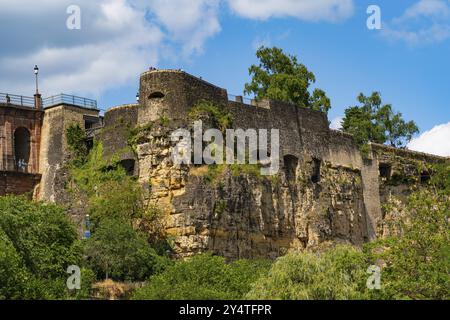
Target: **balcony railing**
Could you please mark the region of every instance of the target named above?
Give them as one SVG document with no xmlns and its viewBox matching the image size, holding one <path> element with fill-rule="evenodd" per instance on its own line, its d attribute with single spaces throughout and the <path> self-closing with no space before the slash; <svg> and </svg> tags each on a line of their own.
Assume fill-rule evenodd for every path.
<svg viewBox="0 0 450 320">
<path fill-rule="evenodd" d="M 35 107 L 34 102 L 35 104 L 34 97 L 29 97 L 23 96 L 4 93 L 0 93 L 0 103 L 2 103 L 21 106 L 26 107 L 34 108 Z"/>
<path fill-rule="evenodd" d="M 46 98 L 43 99 L 43 107 L 46 108 L 62 104 L 66 104 L 70 105 L 77 106 L 89 109 L 98 110 L 97 105 L 97 101 L 92 99 L 80 97 L 72 95 L 62 94 L 58 94 L 60 95 L 57 95 Z"/>
</svg>

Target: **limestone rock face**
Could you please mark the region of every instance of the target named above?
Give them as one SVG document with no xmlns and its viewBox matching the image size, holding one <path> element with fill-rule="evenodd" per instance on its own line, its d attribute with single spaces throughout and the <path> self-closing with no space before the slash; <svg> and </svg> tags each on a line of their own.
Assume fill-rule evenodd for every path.
<svg viewBox="0 0 450 320">
<path fill-rule="evenodd" d="M 139 164 L 139 181 L 146 187 L 151 201 L 163 210 L 167 218 L 167 232 L 173 239 L 173 247 L 177 256 L 183 257 L 206 251 L 211 251 L 231 259 L 255 257 L 267 257 L 274 258 L 283 254 L 292 248 L 304 248 L 317 245 L 324 241 L 333 240 L 352 243 L 358 245 L 367 240 L 362 183 L 360 171 L 325 162 L 321 164 L 306 155 L 301 159 L 295 159 L 294 166 L 286 158 L 286 163 L 276 176 L 260 176 L 257 170 L 237 172 L 231 166 L 221 165 L 213 170 L 210 166 L 202 166 L 174 165 L 171 156 L 174 146 L 170 139 L 171 126 L 155 126 L 139 138 L 140 144 L 136 147 Z"/>
</svg>

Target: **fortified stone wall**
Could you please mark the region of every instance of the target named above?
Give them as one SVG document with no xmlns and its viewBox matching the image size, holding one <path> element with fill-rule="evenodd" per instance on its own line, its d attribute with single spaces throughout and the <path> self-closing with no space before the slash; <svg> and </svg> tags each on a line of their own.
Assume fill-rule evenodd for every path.
<svg viewBox="0 0 450 320">
<path fill-rule="evenodd" d="M 60 105 L 45 110 L 45 114 L 42 126 L 42 133 L 40 159 L 40 172 L 42 176 L 41 182 L 39 188 L 38 199 L 65 204 L 67 204 L 66 184 L 68 175 L 66 164 L 68 159 L 69 153 L 66 137 L 66 130 L 72 125 L 79 124 L 81 128 L 85 129 L 85 121 L 84 116 L 98 116 L 98 111 L 74 106 L 64 105 Z"/>
<path fill-rule="evenodd" d="M 150 200 L 163 209 L 167 216 L 167 231 L 174 239 L 176 253 L 181 257 L 210 250 L 232 259 L 239 257 L 262 256 L 276 257 L 294 247 L 303 248 L 331 240 L 362 244 L 368 237 L 362 178 L 362 159 L 352 139 L 329 130 L 327 117 L 322 113 L 280 102 L 265 101 L 263 107 L 228 101 L 226 91 L 180 71 L 155 71 L 144 73 L 141 78 L 140 105 L 135 107 L 138 111 L 137 124 L 142 127 L 149 126 L 138 140 L 136 150 L 139 167 L 139 182 L 148 187 Z M 191 128 L 188 112 L 200 100 L 211 100 L 234 115 L 234 128 L 249 129 L 280 129 L 280 173 L 275 177 L 262 177 L 254 169 L 224 166 L 213 172 L 210 166 L 177 166 L 172 163 L 171 154 L 174 144 L 170 139 L 170 132 L 181 127 Z M 118 110 L 105 113 L 105 119 L 117 117 Z M 106 131 L 113 127 L 106 121 Z"/>
<path fill-rule="evenodd" d="M 106 112 L 104 119 L 105 126 L 95 137 L 103 143 L 105 155 L 118 157 L 130 173 L 135 175 L 146 191 L 146 197 L 166 214 L 167 233 L 172 237 L 175 254 L 182 257 L 210 250 L 231 259 L 250 257 L 277 257 L 292 248 L 304 248 L 314 246 L 326 241 L 345 242 L 358 245 L 383 235 L 383 204 L 393 195 L 407 196 L 412 182 L 426 179 L 427 165 L 447 159 L 375 145 L 368 159 L 363 158 L 352 136 L 329 129 L 328 117 L 323 113 L 276 101 L 261 101 L 257 106 L 229 101 L 227 91 L 181 71 L 162 70 L 142 73 L 140 81 L 140 103 L 115 107 Z M 190 110 L 201 100 L 212 101 L 224 111 L 233 114 L 233 128 L 246 129 L 280 129 L 280 171 L 275 177 L 260 176 L 258 165 L 178 165 L 173 163 L 171 155 L 175 145 L 170 136 L 173 131 L 180 128 L 192 129 L 192 121 L 189 117 Z M 68 154 L 65 132 L 69 125 L 82 122 L 86 114 L 95 116 L 97 112 L 68 106 L 59 106 L 46 111 L 42 131 L 40 172 L 43 174 L 39 198 L 65 203 L 65 185 L 67 181 L 66 158 Z M 203 129 L 208 129 L 212 122 L 205 121 Z"/>
</svg>

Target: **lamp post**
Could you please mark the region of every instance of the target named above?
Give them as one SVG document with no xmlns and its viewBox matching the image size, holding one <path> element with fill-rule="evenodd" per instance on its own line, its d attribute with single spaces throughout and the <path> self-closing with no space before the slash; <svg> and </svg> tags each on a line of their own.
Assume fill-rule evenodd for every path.
<svg viewBox="0 0 450 320">
<path fill-rule="evenodd" d="M 41 95 L 39 94 L 38 83 L 38 79 L 39 69 L 37 65 L 35 65 L 34 70 L 36 85 L 36 92 L 34 96 L 35 100 L 34 98 L 35 108 L 37 109 L 41 109 L 42 105 Z"/>
<path fill-rule="evenodd" d="M 39 69 L 37 65 L 35 65 L 34 70 L 34 72 L 36 80 L 36 94 L 39 94 L 38 87 L 38 77 Z"/>
</svg>

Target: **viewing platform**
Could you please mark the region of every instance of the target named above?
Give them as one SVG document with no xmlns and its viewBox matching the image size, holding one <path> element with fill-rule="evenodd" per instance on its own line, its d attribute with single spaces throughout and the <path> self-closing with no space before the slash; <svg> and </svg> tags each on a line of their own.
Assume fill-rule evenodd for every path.
<svg viewBox="0 0 450 320">
<path fill-rule="evenodd" d="M 61 93 L 53 96 L 41 99 L 41 106 L 45 109 L 53 107 L 62 104 L 74 106 L 92 110 L 96 110 L 100 111 L 97 105 L 97 101 L 92 99 L 71 95 Z M 6 105 L 17 106 L 28 108 L 35 108 L 35 97 L 31 97 L 19 95 L 4 93 L 0 93 L 0 104 Z"/>
<path fill-rule="evenodd" d="M 92 99 L 71 95 L 61 93 L 61 94 L 48 97 L 43 99 L 43 105 L 44 109 L 63 104 L 69 105 L 95 110 L 99 110 L 97 106 L 97 101 Z"/>
</svg>

